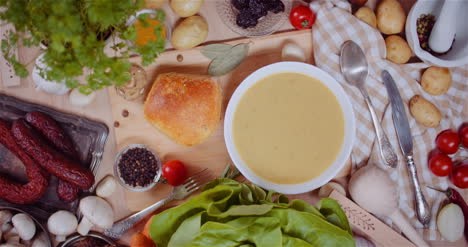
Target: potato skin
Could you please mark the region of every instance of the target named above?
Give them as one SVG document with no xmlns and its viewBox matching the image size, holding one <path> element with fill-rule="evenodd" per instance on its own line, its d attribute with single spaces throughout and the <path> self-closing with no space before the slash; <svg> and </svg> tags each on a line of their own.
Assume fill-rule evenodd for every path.
<svg viewBox="0 0 468 247">
<path fill-rule="evenodd" d="M 411 98 L 409 102 L 409 106 L 410 112 L 416 121 L 424 126 L 434 128 L 432 127 L 437 127 L 440 123 L 442 117 L 441 113 L 437 107 L 426 99 L 419 95 L 416 95 Z"/>
<path fill-rule="evenodd" d="M 450 87 L 452 82 L 450 70 L 447 68 L 432 66 L 427 69 L 423 74 L 421 78 L 421 85 L 423 89 L 428 93 L 432 95 L 440 95 L 446 93 Z"/>
<path fill-rule="evenodd" d="M 206 40 L 208 33 L 208 25 L 202 17 L 198 16 L 190 16 L 182 21 L 179 25 L 177 25 L 173 31 L 171 41 L 172 44 L 175 49 L 189 49 L 194 47 L 200 44 Z"/>
<path fill-rule="evenodd" d="M 397 35 L 390 35 L 392 36 L 388 36 L 385 40 L 386 49 L 387 53 L 387 60 L 391 61 L 398 64 L 402 64 L 406 63 L 410 59 L 412 55 L 412 51 L 407 43 L 404 39 Z"/>
<path fill-rule="evenodd" d="M 397 0 L 384 0 L 377 6 L 377 25 L 380 31 L 385 34 L 389 35 L 394 34 L 401 33 L 404 29 L 406 19 L 406 15 L 404 10 L 401 5 Z"/>
<path fill-rule="evenodd" d="M 364 6 L 363 6 L 356 11 L 355 16 L 362 21 L 375 28 L 377 28 L 377 21 L 376 16 L 373 10 L 368 7 Z"/>
<path fill-rule="evenodd" d="M 175 13 L 181 17 L 188 17 L 196 14 L 201 8 L 203 6 L 204 0 L 171 0 L 170 4 L 171 8 Z"/>
<path fill-rule="evenodd" d="M 168 0 L 144 0 L 145 6 L 145 8 L 150 9 L 158 9 L 162 7 L 167 1 Z"/>
</svg>

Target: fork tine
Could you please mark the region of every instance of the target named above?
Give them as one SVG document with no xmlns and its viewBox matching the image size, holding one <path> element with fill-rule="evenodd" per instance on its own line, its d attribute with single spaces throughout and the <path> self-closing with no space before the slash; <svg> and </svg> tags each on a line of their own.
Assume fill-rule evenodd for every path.
<svg viewBox="0 0 468 247">
<path fill-rule="evenodd" d="M 209 173 L 204 173 L 204 174 L 197 177 L 198 178 L 193 179 L 189 182 L 188 182 L 183 185 L 187 188 L 197 184 L 198 182 L 199 184 L 199 181 L 205 180 L 207 178 L 211 177 L 211 173 L 207 172 Z"/>
<path fill-rule="evenodd" d="M 196 173 L 188 178 L 184 181 L 184 185 L 194 181 L 194 179 L 204 174 L 208 171 L 208 168 L 206 168 Z"/>
<path fill-rule="evenodd" d="M 189 193 L 191 193 L 197 190 L 203 186 L 210 181 L 212 181 L 208 179 L 208 180 L 205 181 L 197 186 L 193 187 L 189 189 L 188 190 Z"/>
<path fill-rule="evenodd" d="M 187 190 L 190 190 L 195 187 L 200 186 L 201 186 L 212 180 L 212 177 L 211 176 L 207 176 L 202 179 L 201 179 L 195 183 L 191 185 L 186 187 Z"/>
</svg>

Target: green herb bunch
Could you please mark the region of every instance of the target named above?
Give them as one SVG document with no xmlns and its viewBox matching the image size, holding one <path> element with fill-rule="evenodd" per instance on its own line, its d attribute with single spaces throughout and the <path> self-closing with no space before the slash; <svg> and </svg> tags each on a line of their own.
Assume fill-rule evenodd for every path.
<svg viewBox="0 0 468 247">
<path fill-rule="evenodd" d="M 161 34 L 165 15 L 160 9 L 154 17 L 162 23 L 155 27 L 154 32 L 157 39 L 149 42 L 144 46 L 137 46 L 132 44 L 137 36 L 135 25 L 126 25 L 130 16 L 134 15 L 143 4 L 143 0 L 0 0 L 0 19 L 3 23 L 8 22 L 14 25 L 16 32 L 9 32 L 6 36 L 2 37 L 1 50 L 5 58 L 13 67 L 17 75 L 25 78 L 28 74 L 25 65 L 20 63 L 11 52 L 20 44 L 27 47 L 36 46 L 42 41 L 46 41 L 48 46 L 44 59 L 48 68 L 41 71 L 41 75 L 48 80 L 66 83 L 69 88 L 79 87 L 81 93 L 87 94 L 107 86 L 114 85 L 120 86 L 130 80 L 130 63 L 128 59 L 132 51 L 142 55 L 142 62 L 144 66 L 151 64 L 164 49 L 166 43 Z M 144 14 L 137 17 L 145 28 L 149 25 L 145 20 L 150 15 Z M 109 41 L 114 54 L 106 54 L 103 49 Z M 80 84 L 77 78 L 85 73 L 87 84 Z"/>
</svg>

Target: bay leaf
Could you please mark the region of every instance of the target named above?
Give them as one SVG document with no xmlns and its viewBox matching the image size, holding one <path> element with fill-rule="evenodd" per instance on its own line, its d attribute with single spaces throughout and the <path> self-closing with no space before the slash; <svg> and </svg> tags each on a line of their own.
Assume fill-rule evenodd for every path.
<svg viewBox="0 0 468 247">
<path fill-rule="evenodd" d="M 219 76 L 224 75 L 228 73 L 234 69 L 244 60 L 248 53 L 249 47 L 249 43 L 242 43 L 244 44 L 239 44 L 231 48 L 225 55 L 214 58 L 209 66 L 208 70 L 208 74 L 215 76 Z"/>
<path fill-rule="evenodd" d="M 212 44 L 204 46 L 200 49 L 200 52 L 206 57 L 210 59 L 214 59 L 219 56 L 223 56 L 224 55 L 232 49 L 233 47 L 232 45 L 219 43 L 220 44 Z"/>
</svg>

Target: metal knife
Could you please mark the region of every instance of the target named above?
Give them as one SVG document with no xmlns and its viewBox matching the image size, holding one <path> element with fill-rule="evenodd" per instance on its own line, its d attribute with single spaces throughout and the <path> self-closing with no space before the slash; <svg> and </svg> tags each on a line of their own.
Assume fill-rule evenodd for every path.
<svg viewBox="0 0 468 247">
<path fill-rule="evenodd" d="M 410 178 L 414 192 L 416 208 L 416 213 L 419 221 L 425 226 L 430 223 L 431 216 L 431 212 L 423 194 L 418 180 L 416 168 L 413 159 L 413 143 L 409 123 L 404 105 L 397 87 L 392 77 L 388 71 L 383 70 L 382 74 L 382 78 L 385 85 L 386 86 L 390 101 L 392 110 L 392 116 L 395 129 L 402 152 L 405 157 L 410 176 Z"/>
</svg>

